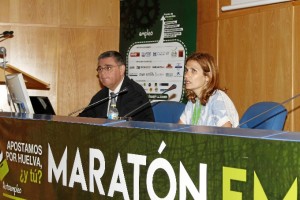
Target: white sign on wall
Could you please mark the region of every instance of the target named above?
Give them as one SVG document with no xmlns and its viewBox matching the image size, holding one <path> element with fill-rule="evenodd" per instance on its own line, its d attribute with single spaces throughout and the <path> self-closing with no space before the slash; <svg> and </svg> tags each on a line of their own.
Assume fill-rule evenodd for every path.
<svg viewBox="0 0 300 200">
<path fill-rule="evenodd" d="M 223 11 L 228 11 L 240 9 L 253 7 L 266 5 L 290 1 L 292 0 L 231 0 L 231 5 L 225 6 L 224 6 L 220 9 Z"/>
<path fill-rule="evenodd" d="M 262 0 L 231 0 L 231 5 L 242 4 L 252 2 L 264 1 Z"/>
</svg>

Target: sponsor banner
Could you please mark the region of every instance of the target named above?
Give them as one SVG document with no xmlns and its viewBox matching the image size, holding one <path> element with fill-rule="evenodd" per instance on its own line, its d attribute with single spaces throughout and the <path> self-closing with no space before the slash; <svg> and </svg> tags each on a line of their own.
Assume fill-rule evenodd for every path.
<svg viewBox="0 0 300 200">
<path fill-rule="evenodd" d="M 200 133 L 191 133 L 188 126 L 134 122 L 118 122 L 102 124 L 84 124 L 63 122 L 69 117 L 60 121 L 0 118 L 0 131 L 1 135 L 0 146 L 0 163 L 1 199 L 204 199 L 222 199 L 226 200 L 239 199 L 298 199 L 298 192 L 299 163 L 297 158 L 300 146 L 299 142 L 253 138 L 247 138 L 243 135 L 267 134 L 263 131 L 240 129 L 225 129 L 228 135 L 224 134 L 224 128 L 213 128 L 199 127 Z M 178 129 L 186 132 L 177 132 Z"/>
<path fill-rule="evenodd" d="M 196 45 L 196 29 L 197 1 L 195 0 L 184 2 L 181 0 L 170 0 L 160 1 L 156 0 L 144 1 L 137 1 L 125 0 L 121 2 L 121 18 L 120 51 L 126 56 L 127 66 L 127 75 L 142 85 L 151 100 L 162 100 L 160 94 L 174 84 L 178 87 L 168 93 L 168 98 L 163 100 L 183 101 L 183 80 L 185 59 L 187 55 L 195 51 Z"/>
</svg>

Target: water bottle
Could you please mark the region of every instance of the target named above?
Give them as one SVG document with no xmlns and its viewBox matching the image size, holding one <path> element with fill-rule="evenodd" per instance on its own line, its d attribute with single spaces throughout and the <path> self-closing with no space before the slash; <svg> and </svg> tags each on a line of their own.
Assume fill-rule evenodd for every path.
<svg viewBox="0 0 300 200">
<path fill-rule="evenodd" d="M 108 119 L 115 120 L 117 120 L 119 115 L 118 108 L 117 110 L 116 104 L 116 100 L 117 99 L 113 98 L 112 97 L 111 102 L 108 113 Z"/>
</svg>

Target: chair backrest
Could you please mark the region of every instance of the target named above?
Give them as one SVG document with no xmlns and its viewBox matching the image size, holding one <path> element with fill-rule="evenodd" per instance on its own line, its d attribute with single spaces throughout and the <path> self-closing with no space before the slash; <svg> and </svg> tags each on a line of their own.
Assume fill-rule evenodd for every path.
<svg viewBox="0 0 300 200">
<path fill-rule="evenodd" d="M 286 120 L 287 112 L 286 108 L 282 105 L 278 103 L 274 102 L 259 102 L 254 104 L 247 109 L 244 114 L 240 120 L 240 124 L 239 127 L 242 128 L 260 129 L 277 130 L 283 130 L 284 125 Z"/>
<path fill-rule="evenodd" d="M 156 122 L 173 123 L 177 123 L 185 107 L 185 104 L 180 102 L 170 101 L 159 101 L 161 102 L 156 102 L 152 103 L 152 108 L 154 113 L 155 121 Z"/>
</svg>

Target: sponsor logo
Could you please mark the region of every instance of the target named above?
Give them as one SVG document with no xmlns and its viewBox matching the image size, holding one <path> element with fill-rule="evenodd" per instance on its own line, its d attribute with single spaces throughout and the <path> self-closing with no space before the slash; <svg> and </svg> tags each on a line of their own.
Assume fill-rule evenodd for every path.
<svg viewBox="0 0 300 200">
<path fill-rule="evenodd" d="M 169 86 L 169 83 L 160 83 L 160 86 Z"/>
<path fill-rule="evenodd" d="M 151 66 L 141 66 L 141 69 L 151 69 Z"/>
<path fill-rule="evenodd" d="M 171 54 L 168 52 L 153 52 L 153 56 L 165 56 Z"/>
<path fill-rule="evenodd" d="M 184 55 L 184 50 L 179 50 L 178 53 L 178 57 L 183 57 Z"/>
<path fill-rule="evenodd" d="M 170 64 L 167 64 L 166 68 L 170 68 L 169 69 L 174 67 Z"/>
<path fill-rule="evenodd" d="M 177 51 L 172 51 L 171 53 L 171 57 L 177 57 Z"/>
<path fill-rule="evenodd" d="M 151 56 L 151 52 L 142 52 L 142 57 L 150 57 Z"/>
<path fill-rule="evenodd" d="M 140 52 L 131 52 L 130 55 L 130 57 L 140 57 Z"/>
<path fill-rule="evenodd" d="M 163 73 L 159 73 L 155 72 L 155 76 L 160 77 L 161 76 L 165 76 L 165 74 Z"/>
<path fill-rule="evenodd" d="M 148 72 L 150 73 L 146 73 L 146 76 L 154 76 L 154 73 L 152 72 Z"/>
<path fill-rule="evenodd" d="M 174 67 L 178 69 L 182 68 L 182 66 L 178 64 Z"/>
<path fill-rule="evenodd" d="M 153 70 L 154 69 L 166 68 L 164 66 L 152 66 Z"/>
<path fill-rule="evenodd" d="M 175 77 L 181 77 L 182 76 L 180 72 L 179 71 L 177 72 Z"/>
</svg>

